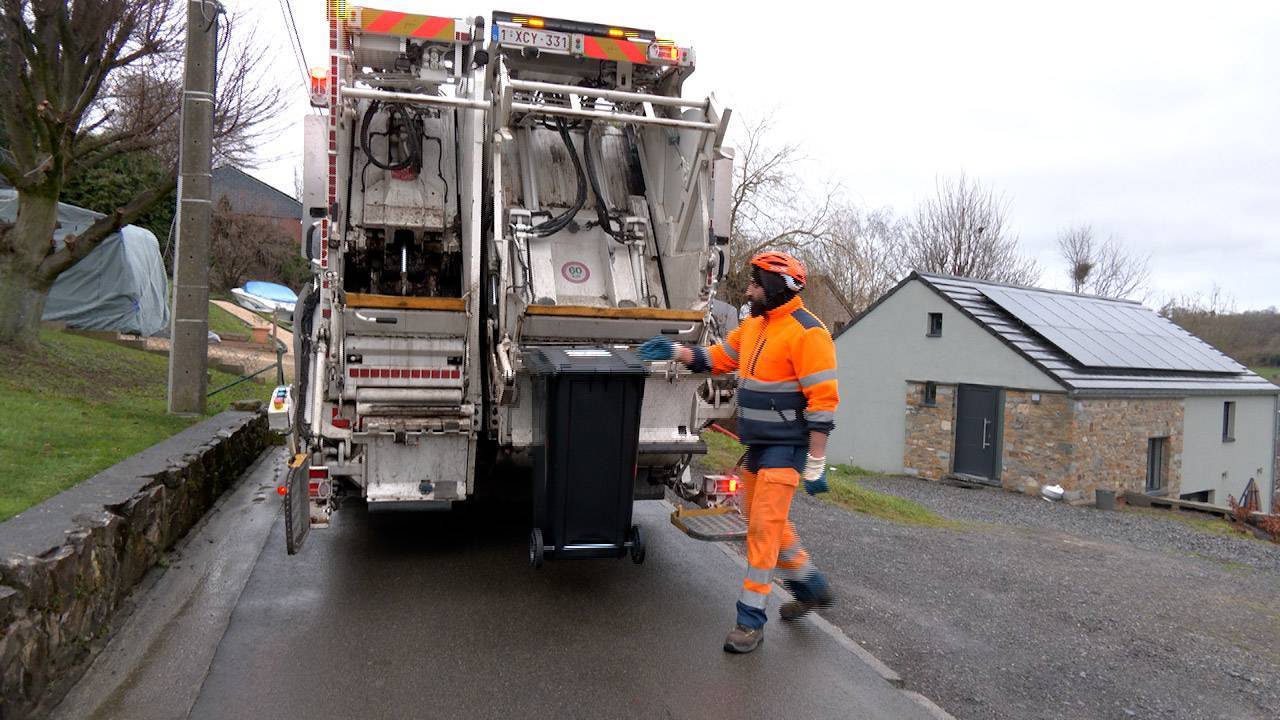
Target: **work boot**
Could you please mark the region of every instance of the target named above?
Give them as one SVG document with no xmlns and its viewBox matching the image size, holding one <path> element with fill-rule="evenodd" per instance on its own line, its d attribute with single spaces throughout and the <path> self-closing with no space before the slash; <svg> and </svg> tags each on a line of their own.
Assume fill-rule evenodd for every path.
<svg viewBox="0 0 1280 720">
<path fill-rule="evenodd" d="M 799 619 L 814 609 L 828 608 L 834 605 L 835 598 L 824 579 L 819 582 L 804 585 L 791 581 L 784 583 L 796 598 L 780 607 L 780 618 L 787 621 Z"/>
<path fill-rule="evenodd" d="M 727 635 L 723 648 L 727 652 L 741 654 L 749 653 L 755 650 L 763 640 L 763 628 L 750 628 L 739 624 Z"/>
</svg>

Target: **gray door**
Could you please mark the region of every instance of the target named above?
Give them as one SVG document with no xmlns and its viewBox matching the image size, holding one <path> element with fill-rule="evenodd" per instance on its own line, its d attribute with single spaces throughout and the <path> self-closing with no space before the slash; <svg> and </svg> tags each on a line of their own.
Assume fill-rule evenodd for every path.
<svg viewBox="0 0 1280 720">
<path fill-rule="evenodd" d="M 958 389 L 956 419 L 955 460 L 954 472 L 992 481 L 996 479 L 996 466 L 997 454 L 996 441 L 999 417 L 1000 394 L 998 388 L 984 386 L 960 385 Z"/>
</svg>

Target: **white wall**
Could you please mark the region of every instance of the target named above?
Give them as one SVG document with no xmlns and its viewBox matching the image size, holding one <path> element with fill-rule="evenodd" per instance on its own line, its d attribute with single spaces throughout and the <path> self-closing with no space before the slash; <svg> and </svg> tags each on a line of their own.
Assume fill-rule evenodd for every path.
<svg viewBox="0 0 1280 720">
<path fill-rule="evenodd" d="M 1215 490 L 1214 503 L 1226 506 L 1228 494 L 1239 499 L 1249 479 L 1254 477 L 1264 508 L 1270 508 L 1274 453 L 1273 436 L 1277 400 L 1275 396 L 1223 397 L 1192 397 L 1185 400 L 1181 493 Z M 1223 403 L 1227 401 L 1236 401 L 1235 442 L 1222 442 Z"/>
<path fill-rule="evenodd" d="M 834 462 L 848 462 L 879 472 L 903 472 L 906 380 L 980 384 L 1011 388 L 1062 392 L 1065 388 L 975 322 L 971 320 L 918 279 L 905 285 L 837 339 L 840 401 L 828 456 Z M 942 337 L 926 337 L 930 312 L 940 312 L 943 316 Z"/>
</svg>

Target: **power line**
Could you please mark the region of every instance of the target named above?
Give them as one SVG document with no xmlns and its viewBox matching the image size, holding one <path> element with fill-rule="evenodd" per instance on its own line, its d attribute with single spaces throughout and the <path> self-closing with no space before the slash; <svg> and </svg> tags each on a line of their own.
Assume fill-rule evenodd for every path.
<svg viewBox="0 0 1280 720">
<path fill-rule="evenodd" d="M 288 0 L 278 0 L 284 18 L 291 31 L 286 33 L 294 59 L 297 64 L 301 74 L 304 92 L 309 95 L 310 89 L 309 76 L 305 59 L 292 10 Z"/>
<path fill-rule="evenodd" d="M 291 0 L 282 0 L 287 11 L 290 28 L 297 47 L 300 59 L 305 69 L 309 67 L 306 61 L 304 47 L 299 34 L 291 4 Z"/>
</svg>

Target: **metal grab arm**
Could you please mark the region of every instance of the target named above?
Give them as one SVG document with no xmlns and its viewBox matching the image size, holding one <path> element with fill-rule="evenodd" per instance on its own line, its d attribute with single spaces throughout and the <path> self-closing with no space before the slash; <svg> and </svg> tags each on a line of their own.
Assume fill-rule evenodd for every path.
<svg viewBox="0 0 1280 720">
<path fill-rule="evenodd" d="M 495 109 L 495 128 L 509 127 L 512 112 L 537 113 L 554 116 L 591 119 L 606 122 L 694 129 L 714 136 L 714 147 L 718 148 L 726 131 L 727 117 L 718 118 L 710 98 L 699 101 L 667 96 L 513 79 L 503 59 L 499 56 L 496 67 L 496 80 L 493 90 Z M 604 99 L 614 103 L 636 103 L 642 106 L 642 114 L 624 112 L 581 108 L 582 97 Z M 570 107 L 515 101 L 515 91 L 561 94 L 569 98 Z M 655 105 L 679 108 L 701 109 L 706 119 L 700 121 L 656 116 L 652 110 Z"/>
<path fill-rule="evenodd" d="M 534 112 L 557 116 L 594 119 L 609 122 L 621 122 L 638 124 L 689 128 L 701 130 L 716 130 L 718 125 L 712 123 L 632 114 L 578 109 L 518 102 L 512 102 L 510 106 L 513 111 Z"/>
<path fill-rule="evenodd" d="M 378 100 L 376 101 L 428 105 L 437 105 L 485 110 L 490 108 L 490 103 L 484 101 L 436 95 L 428 95 L 420 93 L 396 92 L 346 86 L 341 86 L 340 91 L 341 96 L 359 99 Z"/>
<path fill-rule="evenodd" d="M 605 89 L 512 79 L 508 81 L 508 85 L 515 90 L 561 94 L 574 94 L 605 99 L 615 102 L 646 103 L 671 107 L 708 109 L 709 103 L 706 99 L 699 101 L 674 97 Z"/>
</svg>

